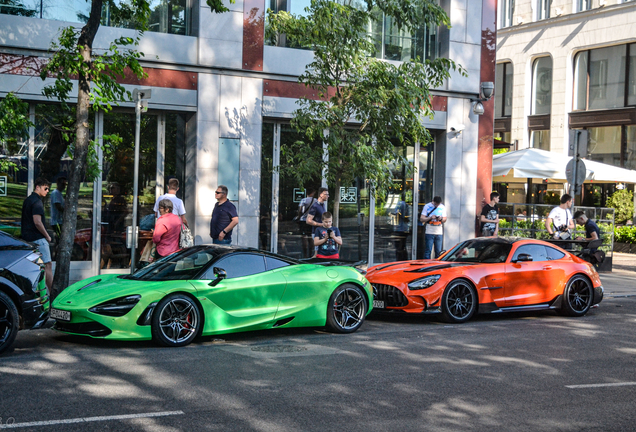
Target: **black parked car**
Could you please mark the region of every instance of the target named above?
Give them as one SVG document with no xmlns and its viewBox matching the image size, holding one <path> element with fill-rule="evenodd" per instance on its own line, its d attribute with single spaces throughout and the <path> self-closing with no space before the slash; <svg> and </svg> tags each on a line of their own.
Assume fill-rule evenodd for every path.
<svg viewBox="0 0 636 432">
<path fill-rule="evenodd" d="M 44 265 L 36 245 L 24 241 L 0 231 L 0 354 L 10 348 L 14 341 L 19 329 L 34 329 L 39 328 L 48 320 L 50 305 L 49 298 L 45 284 Z"/>
</svg>

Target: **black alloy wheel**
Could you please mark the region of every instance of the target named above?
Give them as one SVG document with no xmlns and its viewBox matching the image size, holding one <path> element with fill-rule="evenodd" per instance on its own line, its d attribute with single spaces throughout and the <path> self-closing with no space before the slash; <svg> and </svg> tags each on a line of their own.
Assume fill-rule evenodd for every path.
<svg viewBox="0 0 636 432">
<path fill-rule="evenodd" d="M 366 296 L 361 288 L 353 284 L 343 284 L 334 291 L 330 297 L 327 314 L 327 327 L 330 331 L 338 333 L 353 333 L 361 326 L 365 318 L 368 308 Z"/>
<path fill-rule="evenodd" d="M 8 350 L 12 345 L 17 335 L 19 328 L 19 316 L 17 308 L 11 298 L 4 292 L 0 291 L 0 354 Z"/>
<path fill-rule="evenodd" d="M 442 316 L 445 321 L 451 323 L 462 323 L 469 320 L 473 316 L 477 309 L 478 302 L 478 298 L 475 290 L 471 283 L 466 280 L 458 279 L 450 283 L 447 287 L 442 297 Z"/>
<path fill-rule="evenodd" d="M 561 312 L 565 315 L 575 317 L 584 315 L 588 312 L 592 305 L 593 297 L 593 287 L 588 278 L 582 275 L 574 275 L 568 282 L 563 294 L 563 300 Z"/>
<path fill-rule="evenodd" d="M 158 344 L 169 347 L 180 347 L 190 344 L 198 335 L 201 331 L 203 324 L 202 315 L 198 304 L 190 297 L 184 294 L 177 293 L 168 296 L 161 300 L 154 310 L 151 324 L 153 340 Z"/>
</svg>

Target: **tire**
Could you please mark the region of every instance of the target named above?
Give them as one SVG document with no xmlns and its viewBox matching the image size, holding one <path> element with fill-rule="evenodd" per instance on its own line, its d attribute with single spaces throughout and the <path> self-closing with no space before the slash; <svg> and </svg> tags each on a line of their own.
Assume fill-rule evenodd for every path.
<svg viewBox="0 0 636 432">
<path fill-rule="evenodd" d="M 462 323 L 468 321 L 476 312 L 478 304 L 478 298 L 475 289 L 470 282 L 462 279 L 458 279 L 451 282 L 446 288 L 442 297 L 442 317 L 445 322 L 452 323 Z"/>
<path fill-rule="evenodd" d="M 336 289 L 330 297 L 327 314 L 327 321 L 326 326 L 328 330 L 337 333 L 352 333 L 358 330 L 364 321 L 368 308 L 366 296 L 361 288 L 353 284 L 344 284 Z"/>
<path fill-rule="evenodd" d="M 177 293 L 169 295 L 160 301 L 154 311 L 151 324 L 153 340 L 160 345 L 170 347 L 181 347 L 190 344 L 198 335 L 202 329 L 203 323 L 201 311 L 197 303 L 190 297 L 186 295 Z"/>
<path fill-rule="evenodd" d="M 568 282 L 564 291 L 563 295 L 561 313 L 564 315 L 576 317 L 585 315 L 589 310 L 591 308 L 594 294 L 593 286 L 589 280 L 584 275 L 574 275 Z"/>
<path fill-rule="evenodd" d="M 1 354 L 11 348 L 19 330 L 19 316 L 18 311 L 12 299 L 4 292 L 0 291 L 0 354 Z"/>
</svg>

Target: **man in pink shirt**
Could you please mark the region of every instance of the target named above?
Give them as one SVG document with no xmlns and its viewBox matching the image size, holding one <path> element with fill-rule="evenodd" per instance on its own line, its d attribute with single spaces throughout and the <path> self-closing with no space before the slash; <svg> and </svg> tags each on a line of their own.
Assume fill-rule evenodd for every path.
<svg viewBox="0 0 636 432">
<path fill-rule="evenodd" d="M 160 215 L 156 222 L 153 234 L 153 241 L 156 245 L 157 259 L 171 254 L 179 249 L 179 240 L 181 229 L 181 225 L 182 221 L 180 217 L 172 213 L 173 207 L 173 203 L 168 199 L 164 199 L 160 201 L 158 206 Z"/>
</svg>

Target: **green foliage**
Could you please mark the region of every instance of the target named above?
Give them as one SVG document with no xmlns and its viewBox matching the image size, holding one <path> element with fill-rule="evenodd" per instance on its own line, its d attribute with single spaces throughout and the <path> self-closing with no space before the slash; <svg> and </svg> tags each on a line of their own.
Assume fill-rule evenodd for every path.
<svg viewBox="0 0 636 432">
<path fill-rule="evenodd" d="M 636 226 L 616 226 L 614 232 L 614 241 L 621 243 L 636 243 Z"/>
<path fill-rule="evenodd" d="M 420 124 L 423 116 L 433 117 L 430 88 L 440 87 L 454 69 L 465 75 L 464 69 L 445 57 L 432 60 L 407 62 L 397 65 L 374 58 L 375 45 L 367 30 L 369 22 L 383 16 L 378 10 L 391 17 L 404 30 L 413 30 L 425 23 L 435 26 L 449 24 L 449 18 L 434 0 L 365 0 L 363 9 L 327 0 L 312 0 L 305 16 L 296 16 L 283 11 L 276 14 L 269 13 L 267 19 L 267 37 L 271 39 L 283 34 L 300 45 L 313 50 L 315 58 L 298 80 L 315 91 L 320 100 L 302 98 L 291 123 L 306 139 L 296 141 L 284 157 L 286 169 L 302 184 L 324 168 L 328 183 L 338 194 L 340 185 L 353 183 L 355 177 L 368 179 L 374 186 L 373 193 L 381 196 L 391 187 L 394 167 L 402 164 L 410 166 L 404 155 L 396 151 L 395 147 L 429 142 L 431 138 L 427 129 Z M 315 143 L 326 143 L 329 162 L 324 159 L 323 147 Z"/>
<path fill-rule="evenodd" d="M 633 192 L 626 189 L 618 190 L 608 198 L 606 205 L 607 207 L 615 209 L 615 219 L 616 223 L 623 223 L 632 218 L 634 213 L 634 196 Z"/>
<path fill-rule="evenodd" d="M 29 135 L 28 132 L 29 127 L 34 126 L 29 117 L 29 103 L 23 102 L 12 93 L 8 93 L 4 99 L 0 100 L 0 142 L 5 149 L 7 154 L 13 154 L 17 153 L 18 140 L 23 139 L 27 139 Z M 0 172 L 8 172 L 11 168 L 17 169 L 18 165 L 8 159 L 0 158 Z"/>
</svg>

